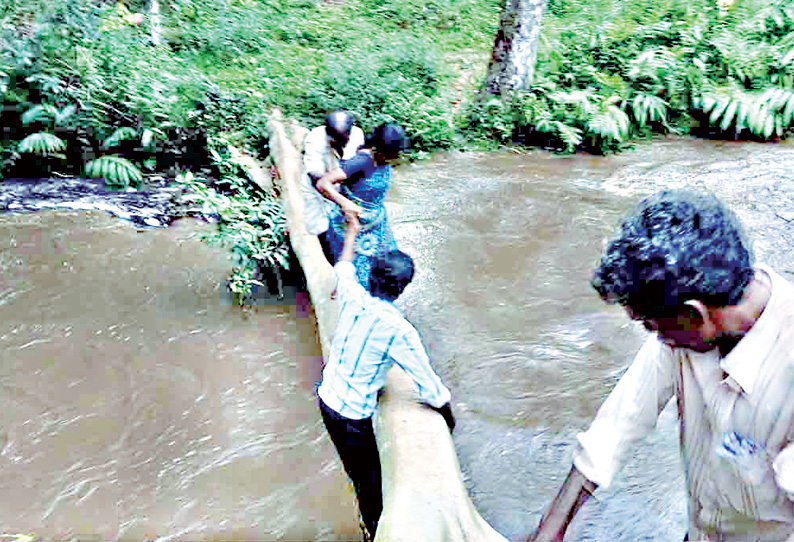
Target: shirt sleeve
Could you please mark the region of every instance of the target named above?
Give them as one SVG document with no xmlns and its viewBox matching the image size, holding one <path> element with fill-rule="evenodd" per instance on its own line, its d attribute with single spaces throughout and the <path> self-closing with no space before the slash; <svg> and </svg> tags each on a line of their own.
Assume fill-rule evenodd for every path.
<svg viewBox="0 0 794 542">
<path fill-rule="evenodd" d="M 451 397 L 450 391 L 445 387 L 438 376 L 431 367 L 430 362 L 418 333 L 412 325 L 408 324 L 397 334 L 389 348 L 388 353 L 397 365 L 401 367 L 417 386 L 420 399 L 434 407 L 438 408 L 450 401 Z"/>
<path fill-rule="evenodd" d="M 327 143 L 324 128 L 321 127 L 311 130 L 304 140 L 304 152 L 303 161 L 305 171 L 319 177 L 326 173 L 325 158 Z"/>
<path fill-rule="evenodd" d="M 638 352 L 633 362 L 599 410 L 588 430 L 578 435 L 578 446 L 574 456 L 574 465 L 590 480 L 600 486 L 608 487 L 621 464 L 624 456 L 633 444 L 650 433 L 655 426 L 659 414 L 674 394 L 674 379 L 675 355 L 671 349 L 660 342 L 653 334 Z"/>
<path fill-rule="evenodd" d="M 775 480 L 777 484 L 785 493 L 790 500 L 794 501 L 794 444 L 789 444 L 777 455 L 773 462 L 773 469 L 775 476 Z"/>
<path fill-rule="evenodd" d="M 355 298 L 359 298 L 363 295 L 369 295 L 363 287 L 358 282 L 356 278 L 356 271 L 352 262 L 341 260 L 334 267 L 337 278 L 336 289 L 340 312 L 342 310 L 344 303 Z"/>
<path fill-rule="evenodd" d="M 340 168 L 345 174 L 348 180 L 355 180 L 360 176 L 369 177 L 374 169 L 374 164 L 372 156 L 368 153 L 364 152 L 360 152 L 349 160 L 344 160 L 340 161 Z"/>
</svg>

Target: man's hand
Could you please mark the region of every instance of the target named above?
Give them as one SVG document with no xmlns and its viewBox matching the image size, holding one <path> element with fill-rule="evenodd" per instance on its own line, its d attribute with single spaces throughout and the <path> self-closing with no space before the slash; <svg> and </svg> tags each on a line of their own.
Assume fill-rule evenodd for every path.
<svg viewBox="0 0 794 542">
<path fill-rule="evenodd" d="M 361 224 L 357 214 L 347 215 L 347 222 L 346 235 L 350 235 L 354 237 L 357 235 L 361 228 Z"/>
<path fill-rule="evenodd" d="M 350 217 L 358 217 L 362 211 L 362 208 L 358 205 L 346 199 L 340 205 L 341 209 L 348 219 L 348 225 L 350 225 Z"/>
</svg>

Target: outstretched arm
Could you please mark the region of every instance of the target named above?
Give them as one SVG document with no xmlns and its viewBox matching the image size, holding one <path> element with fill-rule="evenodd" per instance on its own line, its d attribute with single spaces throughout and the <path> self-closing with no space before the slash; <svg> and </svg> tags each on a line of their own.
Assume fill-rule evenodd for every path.
<svg viewBox="0 0 794 542">
<path fill-rule="evenodd" d="M 597 488 L 596 484 L 589 480 L 574 466 L 547 511 L 542 518 L 535 534 L 529 537 L 528 542 L 562 541 L 568 526 L 577 512 Z"/>
<path fill-rule="evenodd" d="M 356 236 L 360 228 L 360 224 L 357 215 L 348 215 L 348 222 L 345 234 L 342 252 L 340 256 L 340 261 L 353 262 L 355 254 L 354 249 Z"/>
<path fill-rule="evenodd" d="M 361 208 L 349 199 L 342 195 L 336 187 L 337 184 L 348 177 L 342 169 L 338 168 L 322 176 L 316 183 L 316 187 L 320 192 L 340 206 L 342 210 L 348 217 L 352 214 L 358 215 L 361 211 Z"/>
</svg>

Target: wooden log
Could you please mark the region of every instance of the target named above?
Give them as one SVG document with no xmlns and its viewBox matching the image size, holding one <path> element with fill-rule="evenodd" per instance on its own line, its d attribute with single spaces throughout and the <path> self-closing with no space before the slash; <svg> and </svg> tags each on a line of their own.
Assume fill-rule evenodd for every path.
<svg viewBox="0 0 794 542">
<path fill-rule="evenodd" d="M 465 489 L 455 448 L 443 418 L 436 412 L 419 403 L 413 381 L 396 365 L 390 370 L 375 418 L 376 433 L 383 472 L 384 507 L 375 542 L 507 542 L 477 512 Z M 302 164 L 301 157 L 288 137 L 280 113 L 275 111 L 270 122 L 271 133 L 270 148 L 281 179 L 285 210 L 292 245 L 306 276 L 309 291 L 317 318 L 323 355 L 328 355 L 337 315 L 336 302 L 330 298 L 335 282 L 334 272 L 324 256 L 317 238 L 307 233 L 303 221 L 303 202 L 299 184 Z"/>
</svg>

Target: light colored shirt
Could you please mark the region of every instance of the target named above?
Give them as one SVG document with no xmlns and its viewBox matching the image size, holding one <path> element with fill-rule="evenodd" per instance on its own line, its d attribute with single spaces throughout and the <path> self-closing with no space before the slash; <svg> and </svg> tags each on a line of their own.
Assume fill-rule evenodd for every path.
<svg viewBox="0 0 794 542">
<path fill-rule="evenodd" d="M 417 331 L 391 302 L 371 296 L 357 281 L 353 264 L 347 261 L 341 261 L 334 266 L 337 277 L 337 300 L 339 308 L 338 321 L 328 361 L 324 369 L 322 382 L 317 393 L 326 405 L 341 415 L 351 419 L 362 419 L 373 415 L 377 404 L 377 393 L 384 386 L 389 368 L 395 363 L 403 369 L 417 386 L 420 399 L 435 407 L 440 407 L 450 401 L 450 393 L 433 370 Z"/>
<path fill-rule="evenodd" d="M 767 267 L 759 265 L 755 272 L 768 274 L 773 288 L 768 304 L 755 324 L 725 357 L 721 357 L 717 348 L 703 354 L 682 348 L 672 349 L 653 336 L 648 339 L 597 414 L 589 429 L 578 435 L 579 444 L 573 463 L 586 477 L 601 486 L 608 486 L 633 443 L 651 432 L 661 411 L 674 395 L 677 401 L 682 452 L 689 495 L 690 540 L 785 540 L 793 533 L 794 517 L 791 499 L 794 495 L 794 322 L 794 285 Z"/>
<path fill-rule="evenodd" d="M 304 169 L 301 181 L 301 189 L 304 201 L 304 218 L 307 231 L 314 236 L 326 231 L 329 226 L 327 206 L 333 204 L 318 191 L 308 174 L 311 173 L 319 177 L 339 167 L 339 159 L 350 159 L 355 155 L 358 148 L 364 144 L 364 135 L 362 130 L 355 126 L 351 128 L 350 139 L 344 148 L 341 158 L 331 146 L 331 138 L 327 135 L 325 126 L 320 126 L 311 130 L 307 135 L 304 141 L 304 154 L 303 159 Z"/>
</svg>

